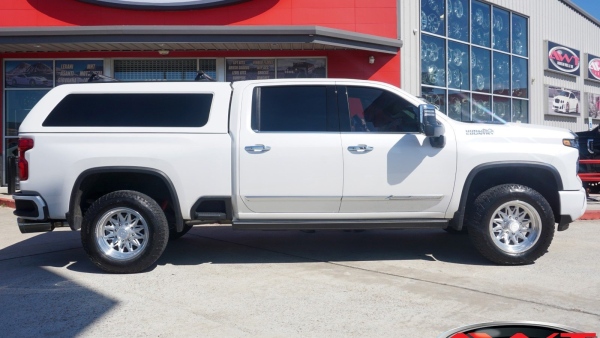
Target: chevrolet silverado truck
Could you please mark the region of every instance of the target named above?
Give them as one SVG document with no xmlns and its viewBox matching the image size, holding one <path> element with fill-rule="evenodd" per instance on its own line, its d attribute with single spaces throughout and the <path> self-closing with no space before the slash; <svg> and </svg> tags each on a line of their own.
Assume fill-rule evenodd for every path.
<svg viewBox="0 0 600 338">
<path fill-rule="evenodd" d="M 524 124 L 465 123 L 451 120 L 434 107 L 392 85 L 377 82 L 342 79 L 284 79 L 231 82 L 93 83 L 58 86 L 50 91 L 29 113 L 19 128 L 19 170 L 21 191 L 14 195 L 18 225 L 22 233 L 49 231 L 62 225 L 81 232 L 82 245 L 90 258 L 100 269 L 115 273 L 135 273 L 150 267 L 161 255 L 169 240 L 182 236 L 194 225 L 221 223 L 242 230 L 287 230 L 441 228 L 455 233 L 466 229 L 475 247 L 484 257 L 500 265 L 530 264 L 547 252 L 556 230 L 561 231 L 584 213 L 587 198 L 577 175 L 578 150 L 576 136 L 568 130 Z"/>
</svg>

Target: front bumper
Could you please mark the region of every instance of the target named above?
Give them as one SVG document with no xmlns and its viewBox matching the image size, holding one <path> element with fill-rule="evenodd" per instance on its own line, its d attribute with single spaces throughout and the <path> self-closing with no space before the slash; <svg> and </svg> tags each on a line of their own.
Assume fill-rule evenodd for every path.
<svg viewBox="0 0 600 338">
<path fill-rule="evenodd" d="M 587 199 L 585 190 L 582 186 L 579 191 L 559 191 L 560 202 L 561 210 L 560 209 L 561 220 L 559 226 L 568 226 L 568 223 L 574 221 L 580 217 L 585 213 L 587 206 Z"/>
</svg>

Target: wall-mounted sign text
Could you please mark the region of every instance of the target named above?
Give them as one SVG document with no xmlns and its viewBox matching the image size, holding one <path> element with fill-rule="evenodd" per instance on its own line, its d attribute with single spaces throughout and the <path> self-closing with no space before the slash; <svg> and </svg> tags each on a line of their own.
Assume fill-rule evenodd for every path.
<svg viewBox="0 0 600 338">
<path fill-rule="evenodd" d="M 199 8 L 215 7 L 229 5 L 250 0 L 78 0 L 80 1 L 104 6 L 125 8 L 145 10 L 179 10 Z"/>
<path fill-rule="evenodd" d="M 80 83 L 87 82 L 93 74 L 103 75 L 103 60 L 57 60 L 55 64 L 55 72 L 56 86 L 64 84 Z"/>
</svg>

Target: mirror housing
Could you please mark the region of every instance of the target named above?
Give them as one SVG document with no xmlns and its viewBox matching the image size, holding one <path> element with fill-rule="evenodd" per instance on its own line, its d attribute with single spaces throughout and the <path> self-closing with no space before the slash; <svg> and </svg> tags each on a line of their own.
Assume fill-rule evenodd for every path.
<svg viewBox="0 0 600 338">
<path fill-rule="evenodd" d="M 429 137 L 440 137 L 444 135 L 445 129 L 443 125 L 437 121 L 436 116 L 436 106 L 429 104 L 422 104 L 419 106 L 420 110 L 421 127 L 424 134 Z"/>
<path fill-rule="evenodd" d="M 421 128 L 423 133 L 428 137 L 429 137 L 430 143 L 433 148 L 443 148 L 445 145 L 445 139 L 444 135 L 445 131 L 444 125 L 438 122 L 436 118 L 436 106 L 429 104 L 423 104 L 419 106 L 420 110 L 420 114 Z"/>
</svg>

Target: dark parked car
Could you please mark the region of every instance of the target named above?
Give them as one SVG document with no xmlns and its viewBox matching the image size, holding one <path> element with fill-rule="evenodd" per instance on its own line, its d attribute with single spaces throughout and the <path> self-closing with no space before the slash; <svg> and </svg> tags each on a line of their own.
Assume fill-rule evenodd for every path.
<svg viewBox="0 0 600 338">
<path fill-rule="evenodd" d="M 590 131 L 577 132 L 579 145 L 580 159 L 596 159 L 600 160 L 600 127 L 597 127 Z M 581 164 L 580 162 L 579 172 L 585 173 L 600 172 L 600 164 Z M 587 185 L 591 193 L 600 193 L 600 183 L 589 182 Z"/>
</svg>

